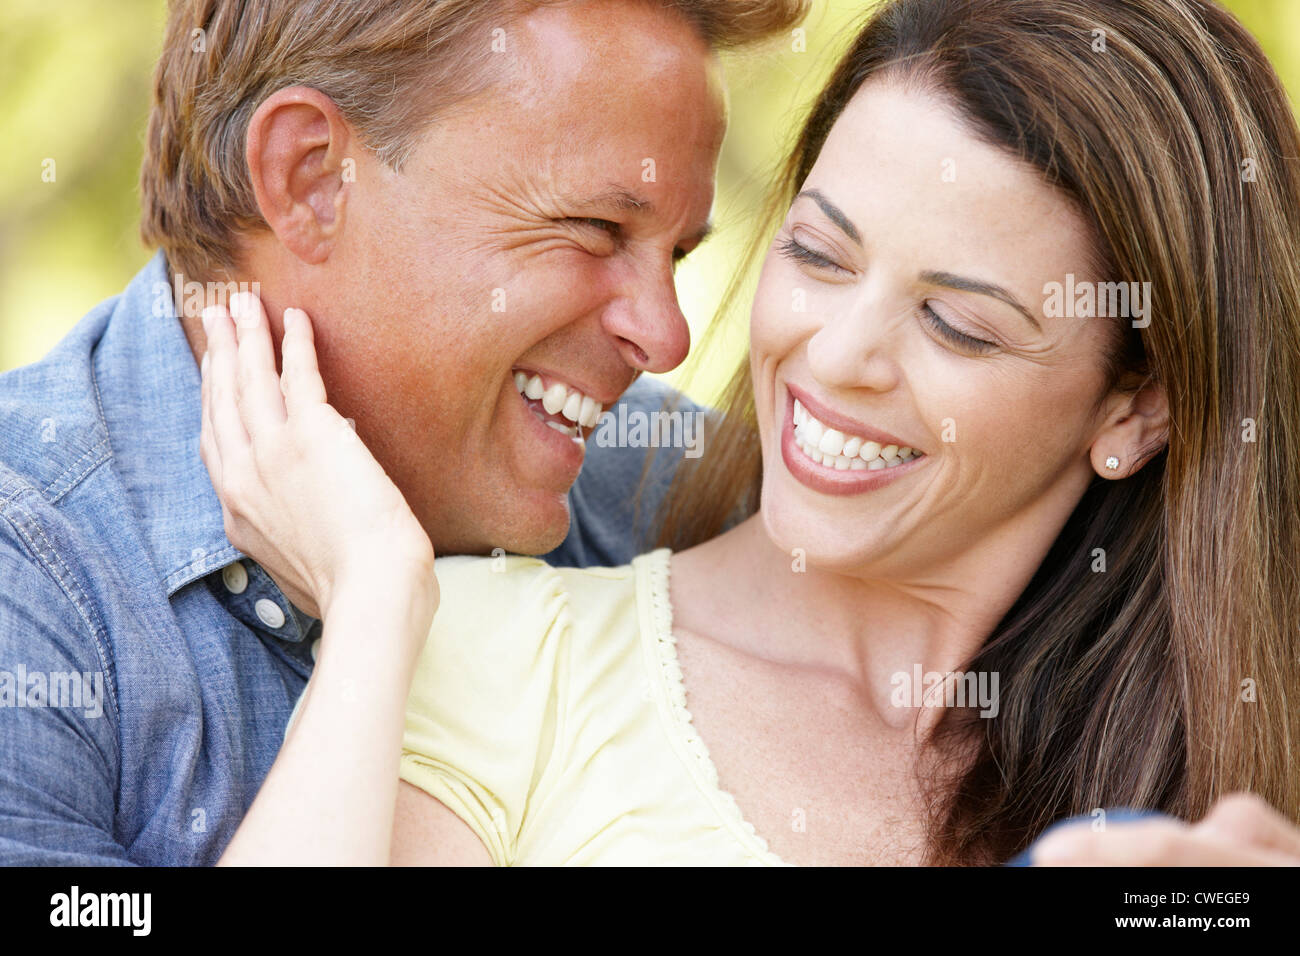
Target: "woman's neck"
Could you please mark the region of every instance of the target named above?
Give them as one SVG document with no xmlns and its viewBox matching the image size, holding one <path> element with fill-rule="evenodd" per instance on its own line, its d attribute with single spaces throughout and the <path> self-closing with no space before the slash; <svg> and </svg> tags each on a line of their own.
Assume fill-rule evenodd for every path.
<svg viewBox="0 0 1300 956">
<path fill-rule="evenodd" d="M 938 567 L 902 579 L 819 569 L 777 546 L 769 535 L 760 513 L 723 535 L 674 556 L 675 623 L 764 659 L 797 668 L 835 673 L 856 683 L 887 725 L 915 727 L 918 714 L 899 700 L 913 701 L 916 678 L 958 671 L 980 648 L 1029 581 L 1050 546 L 1052 538 L 1032 531 L 1042 523 L 1010 528 Z M 926 708 L 934 719 L 941 709 Z M 993 675 L 984 675 L 986 690 Z"/>
</svg>

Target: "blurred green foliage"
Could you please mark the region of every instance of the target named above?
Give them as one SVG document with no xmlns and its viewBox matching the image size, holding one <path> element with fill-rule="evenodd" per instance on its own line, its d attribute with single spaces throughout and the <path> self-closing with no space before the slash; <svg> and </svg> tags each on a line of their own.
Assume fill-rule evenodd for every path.
<svg viewBox="0 0 1300 956">
<path fill-rule="evenodd" d="M 166 15 L 166 0 L 5 0 L 0 7 L 0 173 L 0 371 L 38 359 L 96 302 L 119 291 L 150 256 L 137 239 L 138 175 L 152 73 Z M 803 111 L 827 75 L 852 25 L 872 6 L 868 0 L 815 0 L 815 11 L 805 25 L 806 49 L 797 51 L 793 39 L 768 51 L 730 56 L 727 66 L 731 97 L 731 126 L 721 163 L 716 207 L 717 235 L 683 264 L 678 273 L 679 291 L 697 340 L 711 321 L 725 285 L 735 269 L 771 175 L 798 125 Z M 1228 0 L 1228 5 L 1259 38 L 1294 99 L 1300 91 L 1300 0 Z M 744 346 L 743 327 L 738 325 L 719 340 L 693 377 L 669 376 L 707 401 L 726 378 Z"/>
</svg>

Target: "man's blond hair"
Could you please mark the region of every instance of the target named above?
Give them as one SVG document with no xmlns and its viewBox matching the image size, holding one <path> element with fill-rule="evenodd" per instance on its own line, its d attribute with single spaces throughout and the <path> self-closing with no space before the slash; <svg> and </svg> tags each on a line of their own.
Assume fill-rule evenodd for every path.
<svg viewBox="0 0 1300 956">
<path fill-rule="evenodd" d="M 330 97 L 367 146 L 384 162 L 398 170 L 433 117 L 488 82 L 493 37 L 527 6 L 554 0 L 172 0 L 163 48 L 157 67 L 141 179 L 143 240 L 165 251 L 171 270 L 190 276 L 215 277 L 232 267 L 239 232 L 265 226 L 248 177 L 244 147 L 249 121 L 260 104 L 277 90 L 298 84 L 316 88 Z M 696 27 L 714 50 L 744 46 L 794 27 L 806 13 L 809 0 L 649 0 L 677 11 Z"/>
</svg>

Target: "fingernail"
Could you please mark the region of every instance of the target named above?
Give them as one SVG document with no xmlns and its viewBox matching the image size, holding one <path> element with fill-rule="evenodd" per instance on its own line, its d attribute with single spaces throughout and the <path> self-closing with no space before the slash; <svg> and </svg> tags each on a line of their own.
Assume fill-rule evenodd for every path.
<svg viewBox="0 0 1300 956">
<path fill-rule="evenodd" d="M 231 313 L 238 325 L 242 327 L 249 327 L 255 324 L 257 320 L 256 312 L 251 306 L 248 294 L 244 292 L 238 292 L 231 296 L 229 303 Z"/>
<path fill-rule="evenodd" d="M 285 308 L 283 315 L 283 324 L 286 331 L 293 327 L 298 323 L 299 317 L 299 310 L 292 308 Z"/>
<path fill-rule="evenodd" d="M 222 307 L 218 305 L 212 305 L 204 308 L 201 313 L 201 318 L 205 333 L 210 334 L 211 324 L 221 313 Z"/>
</svg>

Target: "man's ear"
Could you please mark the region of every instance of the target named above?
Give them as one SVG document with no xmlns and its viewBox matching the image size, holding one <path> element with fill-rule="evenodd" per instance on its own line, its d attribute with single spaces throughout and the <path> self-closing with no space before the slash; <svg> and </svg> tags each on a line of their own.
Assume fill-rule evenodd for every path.
<svg viewBox="0 0 1300 956">
<path fill-rule="evenodd" d="M 253 192 L 261 214 L 282 244 L 305 263 L 316 264 L 327 259 L 342 227 L 347 194 L 343 177 L 344 163 L 353 133 L 335 103 L 328 96 L 311 87 L 295 86 L 277 91 L 260 105 L 250 120 L 246 140 L 246 159 Z"/>
<path fill-rule="evenodd" d="M 1163 386 L 1148 379 L 1133 391 L 1117 391 L 1108 399 L 1105 419 L 1090 448 L 1090 460 L 1095 471 L 1102 477 L 1116 479 L 1131 476 L 1168 444 L 1169 420 L 1167 397 Z"/>
</svg>

